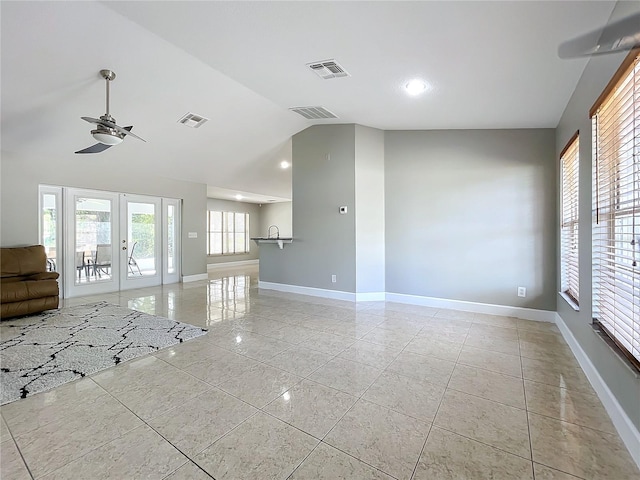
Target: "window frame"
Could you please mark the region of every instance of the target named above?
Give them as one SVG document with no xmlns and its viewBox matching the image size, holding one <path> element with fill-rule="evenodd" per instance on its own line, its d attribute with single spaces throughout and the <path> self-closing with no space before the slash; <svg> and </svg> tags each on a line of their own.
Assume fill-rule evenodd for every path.
<svg viewBox="0 0 640 480">
<path fill-rule="evenodd" d="M 579 132 L 577 130 L 560 153 L 560 182 L 561 192 L 560 199 L 561 203 L 560 226 L 560 243 L 561 293 L 577 311 L 579 304 L 579 221 L 579 170 Z M 569 187 L 571 191 L 567 191 Z"/>
<path fill-rule="evenodd" d="M 246 255 L 250 253 L 250 240 L 249 236 L 250 224 L 250 214 L 247 212 L 237 212 L 217 210 L 207 210 L 207 256 L 227 256 Z M 212 253 L 212 235 L 220 234 L 220 253 L 216 252 Z M 239 215 L 244 216 L 244 232 L 237 232 L 236 229 L 237 222 L 235 217 Z M 212 216 L 220 214 L 221 230 L 213 230 L 212 226 L 213 222 Z M 241 251 L 236 251 L 236 240 L 238 235 L 244 235 L 244 249 Z M 229 231 L 228 227 L 229 223 L 232 227 L 233 231 Z M 227 219 L 231 217 L 230 223 Z"/>
<path fill-rule="evenodd" d="M 640 107 L 640 49 L 631 51 L 589 112 L 592 121 L 593 161 L 593 178 L 592 271 L 593 293 L 592 297 L 594 325 L 607 335 L 619 351 L 636 370 L 640 372 L 640 221 L 640 167 L 633 154 L 640 146 Z M 630 91 L 630 105 L 618 93 Z M 631 236 L 628 232 L 629 226 L 624 223 L 631 219 Z M 604 133 L 599 132 L 601 123 L 606 127 Z"/>
</svg>

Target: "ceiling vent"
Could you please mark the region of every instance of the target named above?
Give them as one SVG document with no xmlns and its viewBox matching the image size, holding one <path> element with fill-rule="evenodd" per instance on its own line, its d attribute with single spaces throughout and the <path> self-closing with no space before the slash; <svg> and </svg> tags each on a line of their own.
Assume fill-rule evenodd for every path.
<svg viewBox="0 0 640 480">
<path fill-rule="evenodd" d="M 294 112 L 299 114 L 307 119 L 327 119 L 338 118 L 337 116 L 323 107 L 319 106 L 309 106 L 307 107 L 295 107 L 288 109 Z"/>
<path fill-rule="evenodd" d="M 192 128 L 199 128 L 203 124 L 208 121 L 208 119 L 199 115 L 192 113 L 188 113 L 178 120 L 178 122 Z"/>
<path fill-rule="evenodd" d="M 322 79 L 329 79 L 350 76 L 342 66 L 338 64 L 335 60 L 324 60 L 326 61 L 314 62 L 306 65 Z"/>
</svg>

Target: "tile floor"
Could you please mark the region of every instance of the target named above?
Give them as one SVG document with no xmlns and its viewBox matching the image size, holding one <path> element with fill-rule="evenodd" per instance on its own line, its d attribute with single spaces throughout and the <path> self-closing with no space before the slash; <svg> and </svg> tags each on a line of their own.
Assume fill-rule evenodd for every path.
<svg viewBox="0 0 640 480">
<path fill-rule="evenodd" d="M 210 280 L 103 295 L 99 299 L 209 328 L 208 335 L 0 408 L 0 475 L 4 479 L 256 479 L 506 479 L 638 479 L 640 474 L 555 325 L 509 318 L 389 303 L 351 303 L 257 290 L 257 268 L 240 271 L 210 274 Z M 71 304 L 97 300 L 87 297 L 66 301 Z"/>
</svg>

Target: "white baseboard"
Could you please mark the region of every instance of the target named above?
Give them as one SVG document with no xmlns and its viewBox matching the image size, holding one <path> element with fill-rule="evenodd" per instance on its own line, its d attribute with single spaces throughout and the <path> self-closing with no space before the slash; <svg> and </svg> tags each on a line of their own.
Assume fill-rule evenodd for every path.
<svg viewBox="0 0 640 480">
<path fill-rule="evenodd" d="M 260 264 L 258 259 L 252 259 L 254 260 L 233 261 L 227 262 L 215 263 L 207 264 L 207 271 L 210 271 L 218 269 L 231 268 L 243 266 L 256 265 Z"/>
<path fill-rule="evenodd" d="M 203 280 L 207 280 L 208 278 L 208 274 L 206 273 L 202 273 L 204 274 L 187 275 L 182 277 L 182 282 L 185 283 L 193 282 Z"/>
<path fill-rule="evenodd" d="M 514 317 L 529 320 L 549 322 L 554 323 L 556 319 L 556 311 L 540 310 L 520 307 L 489 304 L 422 296 L 392 293 L 387 292 L 385 296 L 386 301 L 426 306 L 437 308 L 443 308 L 464 311 Z"/>
<path fill-rule="evenodd" d="M 556 323 L 566 341 L 609 415 L 623 442 L 629 451 L 633 459 L 640 469 L 640 432 L 632 422 L 619 403 L 593 364 L 571 332 L 560 315 L 556 314 Z"/>
<path fill-rule="evenodd" d="M 356 297 L 355 293 L 341 291 L 324 289 L 294 285 L 275 283 L 272 282 L 258 281 L 258 288 L 266 289 L 311 296 L 327 298 L 340 300 L 355 301 Z"/>
<path fill-rule="evenodd" d="M 355 301 L 358 302 L 385 301 L 386 296 L 386 292 L 361 292 L 359 293 L 355 293 Z"/>
<path fill-rule="evenodd" d="M 530 320 L 555 323 L 556 312 L 518 307 L 487 304 L 430 297 L 382 292 L 368 292 L 356 293 L 285 284 L 270 282 L 258 281 L 259 288 L 274 290 L 291 293 L 358 302 L 363 301 L 386 301 L 426 306 L 438 308 L 443 308 L 504 316 L 508 316 Z"/>
</svg>

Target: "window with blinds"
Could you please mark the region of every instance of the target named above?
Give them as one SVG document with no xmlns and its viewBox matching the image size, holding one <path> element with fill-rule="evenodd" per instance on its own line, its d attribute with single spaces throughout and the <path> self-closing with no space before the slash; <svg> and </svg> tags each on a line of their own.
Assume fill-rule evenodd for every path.
<svg viewBox="0 0 640 480">
<path fill-rule="evenodd" d="M 636 50 L 628 57 L 592 109 L 594 166 L 593 183 L 594 220 L 593 225 L 593 306 L 594 318 L 634 365 L 640 369 L 640 53 Z"/>
<path fill-rule="evenodd" d="M 250 249 L 249 240 L 249 213 L 241 213 L 214 211 L 208 211 L 207 216 L 207 234 L 208 238 L 207 247 L 207 255 L 228 255 L 249 253 Z"/>
<path fill-rule="evenodd" d="M 578 257 L 579 217 L 578 199 L 579 187 L 579 138 L 577 132 L 561 153 L 561 168 L 562 204 L 561 209 L 562 213 L 561 226 L 561 291 L 565 294 L 577 305 L 579 297 L 579 261 Z"/>
</svg>

